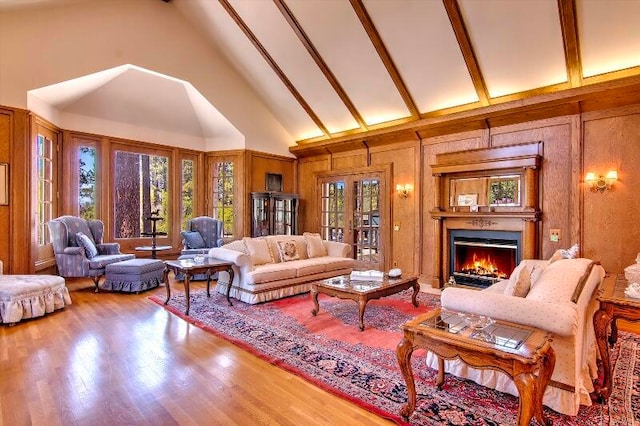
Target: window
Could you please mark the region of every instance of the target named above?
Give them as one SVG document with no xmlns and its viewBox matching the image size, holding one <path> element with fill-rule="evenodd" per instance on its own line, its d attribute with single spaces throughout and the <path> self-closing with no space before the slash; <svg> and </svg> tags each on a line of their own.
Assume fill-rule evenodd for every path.
<svg viewBox="0 0 640 426">
<path fill-rule="evenodd" d="M 182 160 L 181 177 L 181 229 L 185 230 L 187 221 L 193 218 L 194 214 L 194 160 Z"/>
<path fill-rule="evenodd" d="M 233 237 L 234 231 L 234 162 L 213 162 L 213 209 L 212 216 L 217 219 L 223 222 L 223 238 L 227 239 Z"/>
<path fill-rule="evenodd" d="M 78 162 L 78 168 L 79 172 L 78 181 L 78 196 L 79 216 L 87 220 L 96 219 L 96 201 L 97 197 L 96 186 L 96 149 L 92 147 L 81 146 L 79 149 Z"/>
<path fill-rule="evenodd" d="M 157 222 L 157 231 L 166 233 L 169 229 L 167 216 L 169 199 L 168 188 L 168 172 L 169 162 L 168 157 L 121 151 L 115 151 L 114 180 L 114 232 L 115 238 L 138 238 L 143 233 L 151 233 L 151 221 L 145 220 L 153 213 L 165 219 Z"/>
<path fill-rule="evenodd" d="M 44 129 L 38 129 L 38 133 L 36 141 L 37 160 L 37 208 L 36 212 L 37 218 L 37 241 L 39 246 L 43 246 L 50 243 L 50 237 L 47 223 L 54 218 L 54 213 L 56 190 L 55 183 L 55 159 L 56 147 L 55 136 Z"/>
</svg>

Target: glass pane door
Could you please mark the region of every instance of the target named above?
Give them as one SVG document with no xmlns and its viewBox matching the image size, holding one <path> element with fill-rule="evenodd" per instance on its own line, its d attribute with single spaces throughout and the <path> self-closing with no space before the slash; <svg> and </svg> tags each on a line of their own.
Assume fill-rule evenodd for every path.
<svg viewBox="0 0 640 426">
<path fill-rule="evenodd" d="M 380 226 L 380 181 L 377 179 L 355 179 L 353 182 L 353 207 L 352 215 L 353 227 L 353 251 L 355 259 L 371 266 L 379 265 L 380 261 L 380 250 L 379 246 Z"/>
<path fill-rule="evenodd" d="M 321 209 L 320 213 L 321 217 L 320 224 L 321 229 L 320 234 L 326 240 L 342 242 L 345 241 L 345 225 L 344 221 L 345 213 L 345 181 L 334 181 L 322 183 L 321 198 Z"/>
</svg>

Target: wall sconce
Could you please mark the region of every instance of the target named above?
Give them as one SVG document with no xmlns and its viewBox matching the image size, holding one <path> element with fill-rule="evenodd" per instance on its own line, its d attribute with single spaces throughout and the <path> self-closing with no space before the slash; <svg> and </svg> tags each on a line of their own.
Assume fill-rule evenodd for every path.
<svg viewBox="0 0 640 426">
<path fill-rule="evenodd" d="M 595 172 L 587 172 L 584 181 L 589 185 L 591 192 L 596 192 L 603 193 L 607 189 L 611 191 L 618 178 L 617 170 L 609 170 L 606 175 L 600 175 L 596 176 Z"/>
<path fill-rule="evenodd" d="M 412 185 L 410 184 L 405 184 L 403 185 L 400 184 L 396 185 L 396 190 L 399 196 L 403 198 L 408 198 L 409 194 L 412 190 Z"/>
</svg>

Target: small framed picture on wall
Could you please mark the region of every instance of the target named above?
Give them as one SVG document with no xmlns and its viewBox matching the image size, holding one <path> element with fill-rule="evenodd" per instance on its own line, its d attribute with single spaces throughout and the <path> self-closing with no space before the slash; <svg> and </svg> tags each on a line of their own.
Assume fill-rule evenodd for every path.
<svg viewBox="0 0 640 426">
<path fill-rule="evenodd" d="M 266 185 L 266 191 L 272 192 L 273 191 L 278 192 L 282 192 L 283 186 L 282 174 L 270 173 L 266 173 L 266 179 L 265 177 Z"/>
</svg>

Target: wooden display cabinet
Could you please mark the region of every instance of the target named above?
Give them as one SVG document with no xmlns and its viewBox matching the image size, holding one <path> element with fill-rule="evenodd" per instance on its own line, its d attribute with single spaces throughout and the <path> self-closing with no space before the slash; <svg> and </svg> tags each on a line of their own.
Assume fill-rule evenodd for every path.
<svg viewBox="0 0 640 426">
<path fill-rule="evenodd" d="M 251 236 L 256 237 L 270 235 L 293 235 L 298 234 L 297 223 L 299 196 L 294 194 L 279 192 L 252 192 L 252 226 Z"/>
</svg>

